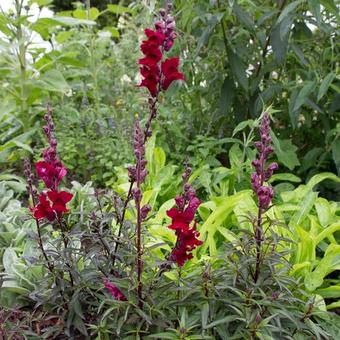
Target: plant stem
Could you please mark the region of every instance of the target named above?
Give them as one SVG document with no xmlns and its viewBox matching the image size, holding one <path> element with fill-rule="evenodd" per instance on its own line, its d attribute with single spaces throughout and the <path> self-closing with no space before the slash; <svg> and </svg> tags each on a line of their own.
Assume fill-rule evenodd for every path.
<svg viewBox="0 0 340 340">
<path fill-rule="evenodd" d="M 260 274 L 261 266 L 261 250 L 263 238 L 262 220 L 263 208 L 259 206 L 255 232 L 256 250 L 256 264 L 254 276 L 254 282 L 256 283 Z M 264 182 L 264 171 L 265 159 L 263 153 L 262 153 L 260 157 L 260 165 L 261 169 L 260 176 L 260 185 L 262 186 Z"/>
<path fill-rule="evenodd" d="M 143 306 L 142 295 L 142 291 L 143 287 L 141 278 L 142 274 L 142 261 L 141 256 L 142 258 L 141 237 L 142 218 L 141 215 L 141 199 L 136 199 L 137 220 L 136 231 L 136 237 L 137 259 L 137 280 L 138 284 L 137 288 L 138 302 L 139 307 L 142 308 Z M 138 189 L 141 190 L 141 156 L 139 156 L 136 163 L 136 176 L 137 180 L 136 184 Z"/>
<path fill-rule="evenodd" d="M 28 121 L 27 108 L 27 102 L 26 79 L 26 51 L 27 47 L 23 38 L 23 32 L 21 22 L 21 13 L 23 5 L 23 1 L 15 0 L 15 4 L 17 20 L 16 27 L 16 36 L 18 43 L 18 48 L 17 55 L 20 67 L 20 98 L 21 114 L 21 118 L 23 122 L 23 128 L 25 129 L 29 127 Z"/>
<path fill-rule="evenodd" d="M 39 220 L 35 218 L 36 226 L 38 237 L 38 244 L 41 251 L 47 263 L 48 268 L 52 275 L 53 274 L 54 276 L 53 265 L 49 260 L 44 248 L 41 233 Z M 31 183 L 28 185 L 29 189 L 29 193 L 31 197 L 33 205 L 34 208 L 36 206 L 35 197 L 34 197 L 32 184 Z"/>
<path fill-rule="evenodd" d="M 131 180 L 131 181 L 127 196 L 124 202 L 124 204 L 121 217 L 119 219 L 119 224 L 118 237 L 115 245 L 113 257 L 113 261 L 112 266 L 114 267 L 117 253 L 119 245 L 119 239 L 121 236 L 122 231 L 125 218 L 125 214 L 127 209 L 127 206 L 132 197 L 132 190 L 134 183 L 135 182 Z"/>
<path fill-rule="evenodd" d="M 69 272 L 71 286 L 74 287 L 74 282 L 71 270 L 71 266 L 69 261 L 67 253 L 68 243 L 68 239 L 65 233 L 65 231 L 62 224 L 61 218 L 58 217 L 58 221 L 60 228 L 64 245 L 65 255 L 65 263 L 68 268 L 68 272 Z"/>
</svg>

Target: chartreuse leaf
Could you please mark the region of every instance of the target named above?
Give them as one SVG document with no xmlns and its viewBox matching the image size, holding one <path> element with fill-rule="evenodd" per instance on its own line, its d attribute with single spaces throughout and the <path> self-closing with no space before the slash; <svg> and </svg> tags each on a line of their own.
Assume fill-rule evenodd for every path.
<svg viewBox="0 0 340 340">
<path fill-rule="evenodd" d="M 316 293 L 320 295 L 324 298 L 340 298 L 340 285 L 336 285 L 325 288 L 321 288 L 316 291 Z"/>
<path fill-rule="evenodd" d="M 316 244 L 318 244 L 323 240 L 326 238 L 327 238 L 336 232 L 340 230 L 340 222 L 336 222 L 330 225 L 325 229 L 321 232 L 319 234 L 316 238 Z"/>
<path fill-rule="evenodd" d="M 319 287 L 323 284 L 324 277 L 326 276 L 335 270 L 340 270 L 340 245 L 336 244 L 330 244 L 327 249 L 323 257 L 313 271 L 309 273 L 305 276 L 305 285 L 308 290 L 313 291 Z"/>
<path fill-rule="evenodd" d="M 200 235 L 201 233 L 200 239 L 205 241 L 201 248 L 201 250 L 203 253 L 209 249 L 210 255 L 216 255 L 217 252 L 216 241 L 214 237 L 215 234 L 229 215 L 232 213 L 237 203 L 252 195 L 252 191 L 248 190 L 238 192 L 234 195 L 226 197 L 222 197 L 216 200 L 216 209 L 212 212 L 208 218 L 199 229 Z"/>
<path fill-rule="evenodd" d="M 318 184 L 326 179 L 331 180 L 335 182 L 340 183 L 340 178 L 336 175 L 332 173 L 328 172 L 323 172 L 325 173 L 321 173 L 314 176 L 308 181 L 307 186 L 308 188 L 312 189 Z"/>
<path fill-rule="evenodd" d="M 109 4 L 108 6 L 107 4 L 107 9 L 111 12 L 115 14 L 132 13 L 133 13 L 133 10 L 130 8 L 123 6 L 119 5 Z"/>
<path fill-rule="evenodd" d="M 316 200 L 318 195 L 317 193 L 310 190 L 306 195 L 305 197 L 299 206 L 299 210 L 296 212 L 294 214 L 290 220 L 289 226 L 292 227 L 300 226 L 300 225 L 305 218 L 307 218 L 308 214 L 312 208 Z"/>
</svg>

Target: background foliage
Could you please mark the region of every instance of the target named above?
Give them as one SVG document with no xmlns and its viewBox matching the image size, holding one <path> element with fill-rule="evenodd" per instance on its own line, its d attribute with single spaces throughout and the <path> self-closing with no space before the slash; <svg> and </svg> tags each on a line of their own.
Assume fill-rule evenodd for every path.
<svg viewBox="0 0 340 340">
<path fill-rule="evenodd" d="M 166 227 L 166 210 L 173 205 L 173 198 L 180 190 L 180 176 L 184 164 L 189 163 L 195 169 L 190 180 L 204 203 L 199 209 L 201 238 L 206 241 L 185 268 L 186 273 L 181 278 L 176 270 L 170 271 L 155 290 L 158 307 L 150 300 L 144 314 L 130 306 L 114 303 L 104 290 L 98 276 L 98 267 L 110 264 L 110 257 L 99 242 L 85 242 L 93 234 L 90 213 L 99 212 L 96 191 L 105 210 L 102 226 L 111 245 L 110 231 L 117 232 L 117 225 L 113 222 L 116 194 L 126 195 L 129 185 L 125 165 L 132 162 L 131 141 L 133 121 L 139 116 L 143 121 L 147 114 L 146 100 L 135 87 L 139 82 L 137 60 L 140 55 L 139 44 L 161 1 L 94 1 L 79 2 L 32 0 L 25 7 L 17 0 L 9 13 L 0 12 L 0 101 L 0 254 L 1 262 L 0 317 L 7 330 L 21 334 L 23 329 L 47 329 L 45 335 L 60 334 L 62 325 L 70 332 L 107 339 L 111 336 L 137 336 L 145 329 L 156 334 L 153 338 L 194 339 L 217 337 L 226 338 L 241 329 L 262 339 L 271 334 L 283 338 L 282 328 L 296 333 L 296 338 L 312 335 L 321 338 L 331 338 L 339 334 L 336 316 L 340 309 L 340 206 L 340 119 L 339 50 L 338 37 L 339 11 L 334 0 L 279 0 L 275 1 L 217 0 L 174 1 L 178 38 L 174 47 L 174 55 L 181 55 L 182 69 L 186 77 L 185 83 L 173 84 L 161 102 L 153 137 L 148 144 L 147 154 L 149 175 L 144 187 L 144 201 L 153 207 L 145 237 L 150 259 L 147 265 L 153 269 L 170 249 L 175 237 Z M 60 316 L 56 311 L 63 306 L 57 288 L 49 292 L 44 284 L 44 267 L 37 255 L 34 225 L 28 215 L 25 182 L 22 178 L 22 158 L 37 160 L 45 142 L 40 127 L 47 102 L 52 103 L 61 158 L 69 170 L 67 184 L 75 195 L 69 222 L 74 231 L 70 238 L 72 245 L 87 261 L 75 261 L 74 269 L 80 286 L 87 288 L 81 292 L 65 287 L 65 293 L 71 301 L 70 314 Z M 271 178 L 275 191 L 274 205 L 267 213 L 268 219 L 277 222 L 271 241 L 278 247 L 275 265 L 283 261 L 285 270 L 277 277 L 271 276 L 265 291 L 253 286 L 255 299 L 247 303 L 248 282 L 235 279 L 248 274 L 246 263 L 249 249 L 240 250 L 240 246 L 248 243 L 251 224 L 245 217 L 256 213 L 256 203 L 250 190 L 251 162 L 254 158 L 253 144 L 260 114 L 265 108 L 271 113 L 275 154 L 281 170 Z M 133 209 L 128 210 L 122 258 L 132 264 L 130 237 L 135 217 Z M 281 284 L 290 288 L 293 294 L 282 296 L 288 307 L 274 301 L 271 294 Z M 30 8 L 48 7 L 55 11 L 52 18 L 31 16 Z M 115 283 L 132 297 L 134 283 L 125 275 Z M 46 225 L 45 238 L 50 245 L 58 245 L 62 237 Z M 24 309 L 47 302 L 48 309 L 41 311 L 38 307 L 28 324 Z M 146 285 L 153 285 L 155 271 L 146 272 Z M 203 296 L 205 284 L 209 285 L 212 295 L 210 300 Z M 45 312 L 51 317 L 51 323 L 41 323 Z M 168 314 L 168 323 L 164 326 L 164 309 Z M 11 310 L 13 306 L 22 310 L 19 314 Z M 259 310 L 265 311 L 260 320 L 257 316 Z M 220 256 L 228 253 L 228 263 Z M 121 261 L 117 269 L 124 274 Z M 225 301 L 234 301 L 227 306 L 228 316 Z M 53 297 L 48 301 L 46 291 Z M 326 309 L 335 313 L 323 314 Z"/>
</svg>

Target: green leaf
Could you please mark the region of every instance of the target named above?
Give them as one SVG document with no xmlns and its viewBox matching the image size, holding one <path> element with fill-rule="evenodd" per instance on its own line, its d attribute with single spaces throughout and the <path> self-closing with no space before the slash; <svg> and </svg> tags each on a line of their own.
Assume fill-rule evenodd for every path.
<svg viewBox="0 0 340 340">
<path fill-rule="evenodd" d="M 305 196 L 303 200 L 299 206 L 299 210 L 294 213 L 290 220 L 289 225 L 293 227 L 298 226 L 299 226 L 304 219 L 307 218 L 308 213 L 310 212 L 313 207 L 318 196 L 317 192 L 309 191 Z"/>
<path fill-rule="evenodd" d="M 228 58 L 230 65 L 231 70 L 233 74 L 238 82 L 244 89 L 246 92 L 248 89 L 248 79 L 246 73 L 246 71 L 241 58 L 236 54 L 229 48 L 228 49 Z"/>
<path fill-rule="evenodd" d="M 280 23 L 274 26 L 270 36 L 270 40 L 273 50 L 276 61 L 280 64 L 284 63 L 288 49 L 288 44 L 290 29 L 289 29 L 292 23 L 292 19 L 288 17 Z M 285 34 L 284 35 L 281 33 L 285 32 Z"/>
<path fill-rule="evenodd" d="M 287 181 L 295 183 L 297 183 L 301 182 L 301 179 L 295 175 L 290 173 L 275 173 L 271 178 L 269 182 L 271 183 L 277 181 Z"/>
<path fill-rule="evenodd" d="M 316 20 L 319 26 L 320 26 L 321 22 L 321 18 L 320 1 L 318 0 L 308 0 L 309 7 L 311 12 L 315 17 Z"/>
<path fill-rule="evenodd" d="M 337 172 L 340 177 L 340 138 L 339 138 L 335 140 L 334 140 L 331 145 L 332 153 L 332 157 L 336 166 Z"/>
<path fill-rule="evenodd" d="M 311 94 L 314 89 L 316 85 L 316 82 L 314 81 L 308 81 L 302 88 L 298 94 L 295 102 L 294 105 L 293 111 L 297 111 L 304 103 L 305 105 L 306 100 L 310 94 Z"/>
<path fill-rule="evenodd" d="M 335 78 L 336 77 L 335 73 L 331 72 L 329 73 L 328 73 L 326 77 L 323 79 L 319 89 L 317 97 L 317 101 L 318 101 L 325 95 L 329 88 L 329 87 Z"/>
<path fill-rule="evenodd" d="M 4 252 L 2 260 L 3 265 L 6 272 L 6 273 L 10 274 L 14 273 L 14 269 L 15 265 L 18 261 L 18 257 L 14 249 L 10 247 L 8 247 Z"/>
<path fill-rule="evenodd" d="M 328 11 L 332 13 L 338 17 L 339 17 L 339 10 L 335 4 L 336 3 L 332 0 L 320 0 L 321 5 L 323 5 L 327 10 Z"/>
<path fill-rule="evenodd" d="M 314 176 L 308 181 L 307 186 L 309 189 L 313 189 L 316 185 L 323 181 L 327 179 L 338 183 L 340 182 L 340 178 L 336 175 L 332 173 L 328 172 L 323 172 L 325 173 L 321 173 Z"/>
<path fill-rule="evenodd" d="M 279 23 L 283 21 L 288 15 L 289 14 L 300 4 L 302 3 L 302 0 L 296 0 L 284 7 L 284 8 L 278 18 L 277 23 Z"/>
<path fill-rule="evenodd" d="M 38 87 L 48 91 L 66 93 L 70 91 L 70 88 L 64 77 L 61 72 L 55 69 L 52 69 L 43 74 L 40 78 L 36 85 Z"/>
<path fill-rule="evenodd" d="M 254 120 L 250 119 L 249 120 L 243 121 L 236 126 L 232 134 L 232 138 L 233 137 L 239 132 L 245 129 L 247 126 L 251 128 L 252 127 L 254 126 Z"/>
<path fill-rule="evenodd" d="M 111 33 L 112 37 L 117 38 L 121 37 L 120 36 L 120 33 L 118 29 L 119 28 L 109 26 L 105 26 L 107 27 L 104 27 L 103 31 L 107 31 Z"/>
<path fill-rule="evenodd" d="M 253 20 L 247 12 L 240 6 L 235 2 L 233 7 L 233 11 L 235 14 L 238 20 L 243 26 L 252 31 L 254 30 L 255 25 Z"/>
<path fill-rule="evenodd" d="M 108 6 L 107 4 L 107 9 L 111 12 L 115 14 L 132 13 L 133 13 L 133 10 L 130 8 L 124 6 L 109 4 Z"/>
<path fill-rule="evenodd" d="M 330 244 L 327 248 L 323 258 L 320 261 L 316 267 L 312 272 L 307 274 L 305 278 L 305 285 L 308 290 L 313 291 L 322 285 L 325 277 L 331 273 L 336 270 L 340 270 L 340 245 L 334 244 Z"/>
<path fill-rule="evenodd" d="M 233 79 L 230 77 L 226 77 L 222 85 L 221 89 L 220 106 L 220 110 L 223 115 L 225 115 L 229 114 L 231 106 L 232 105 L 235 94 L 235 87 Z"/>
<path fill-rule="evenodd" d="M 292 144 L 291 140 L 279 140 L 272 131 L 271 134 L 273 142 L 274 150 L 279 162 L 281 163 L 291 170 L 292 170 L 297 166 L 300 164 L 296 154 L 297 148 L 294 144 Z"/>
</svg>

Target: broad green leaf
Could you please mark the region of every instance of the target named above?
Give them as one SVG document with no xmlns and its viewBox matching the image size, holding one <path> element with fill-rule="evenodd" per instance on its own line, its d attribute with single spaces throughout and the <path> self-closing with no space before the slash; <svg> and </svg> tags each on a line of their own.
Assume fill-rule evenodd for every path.
<svg viewBox="0 0 340 340">
<path fill-rule="evenodd" d="M 326 75 L 326 76 L 322 81 L 320 86 L 319 89 L 317 97 L 317 101 L 318 101 L 325 95 L 328 90 L 329 87 L 335 78 L 336 77 L 335 73 L 331 72 Z"/>
<path fill-rule="evenodd" d="M 340 138 L 339 138 L 335 140 L 334 140 L 331 145 L 332 151 L 332 157 L 336 166 L 337 172 L 340 177 Z"/>
<path fill-rule="evenodd" d="M 243 26 L 252 31 L 254 30 L 255 26 L 254 22 L 250 15 L 249 15 L 247 11 L 246 11 L 240 6 L 235 2 L 233 7 L 233 11 L 235 14 L 238 20 Z"/>
<path fill-rule="evenodd" d="M 55 92 L 68 93 L 70 90 L 70 86 L 69 86 L 61 72 L 55 69 L 52 69 L 43 74 L 35 85 L 45 90 Z"/>
<path fill-rule="evenodd" d="M 254 120 L 250 119 L 245 121 L 244 121 L 238 124 L 233 131 L 232 135 L 233 137 L 239 132 L 243 130 L 248 126 L 249 127 L 253 127 L 254 125 Z"/>
<path fill-rule="evenodd" d="M 225 115 L 229 114 L 231 106 L 232 105 L 235 93 L 235 85 L 233 79 L 230 77 L 226 77 L 228 78 L 225 78 L 221 88 L 220 106 L 220 110 L 223 115 Z"/>
<path fill-rule="evenodd" d="M 241 57 L 236 54 L 229 48 L 228 49 L 228 60 L 230 64 L 231 71 L 235 77 L 238 82 L 243 88 L 246 92 L 248 89 L 248 80 L 245 67 L 242 61 Z"/>
<path fill-rule="evenodd" d="M 289 173 L 277 173 L 273 175 L 269 181 L 271 183 L 277 181 L 287 181 L 295 183 L 297 183 L 301 182 L 301 179 L 297 176 L 293 174 Z"/>
<path fill-rule="evenodd" d="M 36 4 L 40 7 L 46 6 L 51 4 L 54 1 L 52 0 L 29 0 L 28 4 L 29 4 L 30 7 L 32 4 Z"/>
<path fill-rule="evenodd" d="M 312 189 L 318 184 L 326 179 L 331 180 L 337 183 L 340 183 L 340 178 L 336 175 L 332 173 L 328 172 L 323 172 L 325 173 L 321 173 L 314 176 L 308 181 L 307 186 L 308 188 Z"/>
<path fill-rule="evenodd" d="M 88 10 L 83 10 L 79 8 L 74 11 L 73 12 L 73 16 L 78 19 L 82 19 L 95 20 L 99 17 L 101 13 L 100 12 L 97 8 L 93 7 Z"/>
<path fill-rule="evenodd" d="M 273 50 L 276 61 L 280 64 L 284 63 L 288 49 L 288 42 L 290 30 L 289 28 L 292 24 L 292 20 L 290 17 L 286 18 L 281 22 L 276 25 L 275 26 L 272 31 L 270 35 L 270 40 Z"/>
<path fill-rule="evenodd" d="M 273 142 L 274 150 L 279 162 L 286 166 L 288 169 L 292 170 L 297 166 L 300 164 L 296 154 L 297 148 L 294 144 L 292 144 L 291 140 L 285 139 L 287 140 L 280 140 L 276 137 L 274 133 L 272 132 L 271 134 Z"/>
<path fill-rule="evenodd" d="M 117 38 L 121 37 L 120 36 L 120 33 L 118 29 L 119 28 L 109 26 L 105 26 L 107 27 L 104 27 L 103 31 L 107 31 L 111 33 L 112 35 L 112 37 Z"/>
<path fill-rule="evenodd" d="M 305 285 L 308 290 L 313 291 L 322 285 L 325 277 L 335 270 L 340 270 L 340 245 L 330 244 L 327 249 L 323 257 L 320 261 L 316 267 L 312 272 L 307 274 L 305 278 Z"/>
<path fill-rule="evenodd" d="M 2 260 L 3 265 L 7 274 L 13 274 L 14 272 L 14 267 L 18 261 L 18 257 L 14 249 L 10 247 L 8 247 L 4 252 Z"/>
<path fill-rule="evenodd" d="M 320 0 L 308 0 L 309 7 L 311 12 L 315 17 L 318 24 L 320 26 L 322 16 L 321 18 Z"/>
<path fill-rule="evenodd" d="M 133 13 L 133 10 L 130 8 L 124 6 L 109 4 L 108 6 L 107 4 L 107 9 L 111 12 L 115 14 L 132 13 Z"/>
<path fill-rule="evenodd" d="M 325 229 L 321 232 L 320 233 L 316 238 L 315 242 L 318 244 L 323 240 L 326 238 L 330 237 L 332 235 L 336 232 L 340 230 L 340 222 L 336 222 L 330 225 Z"/>
<path fill-rule="evenodd" d="M 302 3 L 302 0 L 297 0 L 292 2 L 286 6 L 284 8 L 279 16 L 277 20 L 277 23 L 279 23 L 285 19 L 292 11 L 294 11 L 297 6 Z"/>
<path fill-rule="evenodd" d="M 318 195 L 317 193 L 310 190 L 305 197 L 301 203 L 299 207 L 299 210 L 291 217 L 289 225 L 293 227 L 299 226 L 304 219 L 305 219 L 312 208 L 316 200 Z"/>
<path fill-rule="evenodd" d="M 218 202 L 216 202 L 216 208 L 211 214 L 208 218 L 199 229 L 201 235 L 200 238 L 201 240 L 207 239 L 207 240 L 202 247 L 204 252 L 204 249 L 209 248 L 211 256 L 212 255 L 216 254 L 216 243 L 214 239 L 214 235 L 218 229 L 233 210 L 235 206 L 238 202 L 242 200 L 253 193 L 249 190 L 247 191 L 241 191 L 234 195 L 227 197 L 222 197 L 218 199 Z"/>
<path fill-rule="evenodd" d="M 305 104 L 306 100 L 310 94 L 311 94 L 314 89 L 316 85 L 316 82 L 314 81 L 308 81 L 302 88 L 299 92 L 297 96 L 296 100 L 294 104 L 293 111 L 297 111 L 301 106 Z"/>
<path fill-rule="evenodd" d="M 320 295 L 324 298 L 340 298 L 340 285 L 335 285 L 325 288 L 321 288 L 316 291 L 316 293 Z"/>
<path fill-rule="evenodd" d="M 320 197 L 316 200 L 315 205 L 315 206 L 319 220 L 322 226 L 325 227 L 329 225 L 334 217 L 334 215 L 330 205 L 328 201 L 325 199 L 321 197 Z"/>
</svg>

